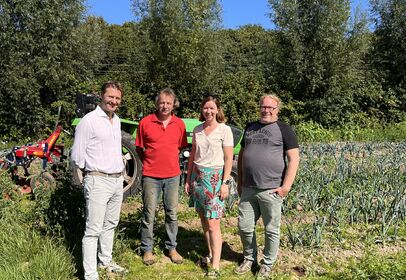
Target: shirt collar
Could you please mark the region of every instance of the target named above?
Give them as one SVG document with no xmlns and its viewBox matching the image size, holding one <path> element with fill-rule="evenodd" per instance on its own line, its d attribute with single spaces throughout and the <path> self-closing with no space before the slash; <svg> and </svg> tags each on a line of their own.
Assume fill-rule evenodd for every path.
<svg viewBox="0 0 406 280">
<path fill-rule="evenodd" d="M 97 116 L 102 117 L 104 117 L 109 118 L 109 117 L 103 109 L 101 109 L 101 108 L 99 105 L 97 106 L 95 111 L 96 111 Z M 117 118 L 117 116 L 114 112 L 113 115 L 113 119 Z"/>
<path fill-rule="evenodd" d="M 153 122 L 157 122 L 162 123 L 162 121 L 158 119 L 157 114 L 157 112 L 156 112 L 152 114 L 152 120 Z M 169 123 L 172 123 L 176 117 L 173 113 L 172 111 L 171 116 L 171 121 L 170 119 Z"/>
</svg>

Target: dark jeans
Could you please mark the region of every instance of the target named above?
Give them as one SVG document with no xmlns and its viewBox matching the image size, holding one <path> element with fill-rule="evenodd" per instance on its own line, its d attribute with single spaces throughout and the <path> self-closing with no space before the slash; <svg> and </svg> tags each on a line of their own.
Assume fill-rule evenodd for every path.
<svg viewBox="0 0 406 280">
<path fill-rule="evenodd" d="M 161 190 L 163 193 L 163 199 L 165 214 L 165 224 L 166 234 L 165 247 L 168 251 L 176 248 L 177 244 L 176 240 L 178 231 L 177 212 L 178 200 L 179 180 L 179 176 L 163 179 L 144 176 L 143 179 L 143 205 L 144 203 L 142 219 L 141 240 L 141 248 L 143 252 L 150 252 L 153 248 L 153 231 L 156 207 L 161 196 Z"/>
</svg>

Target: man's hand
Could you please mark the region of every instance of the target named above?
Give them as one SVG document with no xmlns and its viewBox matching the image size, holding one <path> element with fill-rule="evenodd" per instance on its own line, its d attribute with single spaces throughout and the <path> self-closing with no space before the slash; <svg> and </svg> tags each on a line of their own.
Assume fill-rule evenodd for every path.
<svg viewBox="0 0 406 280">
<path fill-rule="evenodd" d="M 190 186 L 188 182 L 185 182 L 184 188 L 185 192 L 189 197 L 190 195 Z"/>
<path fill-rule="evenodd" d="M 78 186 L 81 186 L 83 182 L 84 172 L 84 171 L 77 166 L 78 165 L 72 164 L 72 171 L 73 177 L 72 179 L 74 184 Z"/>
<path fill-rule="evenodd" d="M 272 193 L 276 193 L 281 197 L 283 198 L 287 196 L 290 190 L 291 189 L 285 186 L 281 186 L 277 188 L 270 191 Z"/>
</svg>

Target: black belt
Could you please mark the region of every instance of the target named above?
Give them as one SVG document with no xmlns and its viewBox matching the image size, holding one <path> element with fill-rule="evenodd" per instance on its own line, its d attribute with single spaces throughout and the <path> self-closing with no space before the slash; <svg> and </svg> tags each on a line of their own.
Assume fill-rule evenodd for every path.
<svg viewBox="0 0 406 280">
<path fill-rule="evenodd" d="M 91 171 L 86 173 L 86 174 L 90 175 L 106 177 L 118 178 L 123 175 L 121 174 L 123 173 L 107 173 L 96 171 Z"/>
</svg>

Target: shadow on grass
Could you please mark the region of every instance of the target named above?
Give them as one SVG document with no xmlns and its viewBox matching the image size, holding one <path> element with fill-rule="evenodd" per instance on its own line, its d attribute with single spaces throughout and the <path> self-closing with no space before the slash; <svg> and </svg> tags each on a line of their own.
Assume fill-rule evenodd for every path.
<svg viewBox="0 0 406 280">
<path fill-rule="evenodd" d="M 48 231 L 54 236 L 58 236 L 63 238 L 65 246 L 72 255 L 76 270 L 77 270 L 75 276 L 81 279 L 83 275 L 81 239 L 82 239 L 85 228 L 85 202 L 83 194 L 83 188 L 72 186 L 68 181 L 64 181 L 53 193 L 50 198 L 49 205 L 46 214 L 48 225 Z"/>
<path fill-rule="evenodd" d="M 184 259 L 189 260 L 194 263 L 198 263 L 201 258 L 208 255 L 208 251 L 205 239 L 202 231 L 200 227 L 193 229 L 187 229 L 179 225 L 179 228 L 177 238 L 177 251 L 182 255 Z M 140 247 L 141 243 L 140 239 L 141 237 L 141 221 L 142 209 L 138 209 L 135 213 L 128 214 L 125 218 L 121 220 L 118 231 L 121 239 L 125 242 L 128 242 L 131 249 L 137 254 L 141 256 L 142 252 Z M 166 254 L 165 244 L 166 236 L 165 222 L 161 219 L 157 219 L 154 224 L 154 252 L 160 254 Z M 242 254 L 234 251 L 227 241 L 223 241 L 221 260 L 225 260 L 237 263 L 242 259 Z"/>
</svg>

